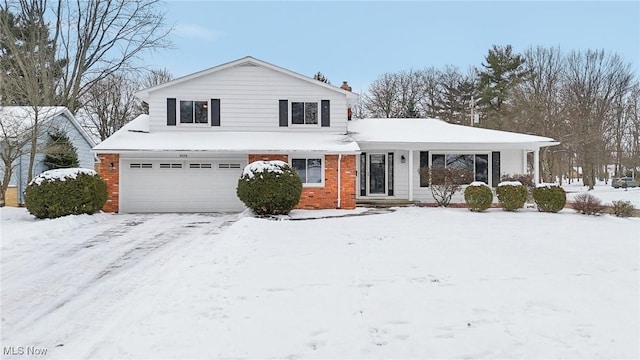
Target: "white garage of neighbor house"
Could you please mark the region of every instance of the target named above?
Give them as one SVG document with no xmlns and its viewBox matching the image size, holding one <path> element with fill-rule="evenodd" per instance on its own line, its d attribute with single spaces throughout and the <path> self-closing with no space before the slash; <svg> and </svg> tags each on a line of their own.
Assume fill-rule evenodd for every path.
<svg viewBox="0 0 640 360">
<path fill-rule="evenodd" d="M 94 148 L 99 160 L 96 168 L 108 184 L 109 198 L 103 210 L 114 212 L 189 212 L 238 211 L 245 208 L 236 196 L 236 185 L 244 165 L 257 160 L 280 160 L 289 163 L 303 179 L 303 190 L 298 209 L 354 208 L 358 201 L 384 201 L 433 202 L 428 184 L 420 181 L 418 170 L 421 166 L 465 166 L 476 173 L 476 179 L 495 186 L 501 175 L 527 173 L 527 154 L 532 152 L 536 165 L 540 148 L 559 144 L 550 138 L 449 124 L 435 119 L 351 119 L 351 107 L 358 97 L 345 82 L 337 87 L 248 56 L 138 92 L 136 96 L 149 104 L 149 115 L 141 115 Z M 534 166 L 535 179 L 539 179 L 538 168 Z"/>
</svg>

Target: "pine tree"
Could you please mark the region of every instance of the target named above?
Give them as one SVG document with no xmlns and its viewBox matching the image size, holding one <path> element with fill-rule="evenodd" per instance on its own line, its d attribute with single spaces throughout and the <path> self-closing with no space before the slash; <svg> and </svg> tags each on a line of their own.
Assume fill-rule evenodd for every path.
<svg viewBox="0 0 640 360">
<path fill-rule="evenodd" d="M 79 165 L 77 150 L 73 145 L 67 135 L 61 131 L 57 130 L 48 134 L 49 138 L 46 147 L 44 151 L 46 155 L 43 161 L 49 170 L 53 169 L 78 167 Z"/>
<path fill-rule="evenodd" d="M 526 73 L 523 65 L 525 61 L 524 57 L 518 54 L 514 54 L 511 45 L 503 47 L 493 45 L 485 59 L 486 63 L 481 64 L 485 69 L 478 72 L 480 96 L 478 104 L 495 113 L 499 113 L 503 105 L 509 98 L 511 89 L 525 79 Z"/>
<path fill-rule="evenodd" d="M 329 84 L 330 84 L 330 82 L 326 76 L 319 71 L 312 77 L 316 80 Z"/>
</svg>

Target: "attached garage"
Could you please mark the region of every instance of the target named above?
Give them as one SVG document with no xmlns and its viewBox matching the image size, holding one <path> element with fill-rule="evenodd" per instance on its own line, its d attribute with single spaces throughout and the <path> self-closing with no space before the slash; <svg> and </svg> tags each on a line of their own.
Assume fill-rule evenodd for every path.
<svg viewBox="0 0 640 360">
<path fill-rule="evenodd" d="M 120 166 L 120 211 L 129 213 L 142 212 L 225 212 L 242 211 L 245 207 L 236 195 L 237 182 L 243 169 L 247 165 L 246 158 L 240 159 L 202 159 L 184 160 L 180 159 L 152 160 L 122 159 Z"/>
</svg>

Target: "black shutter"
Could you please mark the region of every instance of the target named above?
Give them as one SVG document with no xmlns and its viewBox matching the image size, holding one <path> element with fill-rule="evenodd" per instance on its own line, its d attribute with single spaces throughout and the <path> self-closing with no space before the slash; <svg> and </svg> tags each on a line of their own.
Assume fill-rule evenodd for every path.
<svg viewBox="0 0 640 360">
<path fill-rule="evenodd" d="M 366 153 L 362 152 L 360 156 L 360 178 L 359 176 L 360 182 L 360 195 L 362 196 L 366 196 L 366 176 L 367 178 L 366 169 L 366 160 L 367 158 Z"/>
<path fill-rule="evenodd" d="M 394 194 L 394 189 L 393 191 L 394 183 L 394 153 L 389 151 L 388 156 L 388 196 L 393 196 Z"/>
<path fill-rule="evenodd" d="M 279 100 L 279 126 L 282 127 L 287 127 L 288 125 L 288 100 Z"/>
<path fill-rule="evenodd" d="M 220 126 L 220 99 L 211 99 L 211 126 Z"/>
<path fill-rule="evenodd" d="M 492 175 L 492 187 L 497 187 L 500 181 L 500 176 L 501 172 L 500 167 L 500 152 L 494 151 L 491 156 L 492 158 L 492 167 L 491 171 Z"/>
<path fill-rule="evenodd" d="M 176 124 L 176 99 L 174 98 L 167 98 L 167 126 L 175 126 Z"/>
<path fill-rule="evenodd" d="M 328 100 L 321 100 L 321 126 L 324 127 L 330 127 L 330 101 Z"/>
<path fill-rule="evenodd" d="M 427 174 L 423 175 L 421 170 L 424 168 L 428 168 L 429 164 L 429 152 L 427 151 L 420 151 L 420 160 L 419 171 L 420 187 L 428 187 L 429 185 L 429 178 Z"/>
</svg>

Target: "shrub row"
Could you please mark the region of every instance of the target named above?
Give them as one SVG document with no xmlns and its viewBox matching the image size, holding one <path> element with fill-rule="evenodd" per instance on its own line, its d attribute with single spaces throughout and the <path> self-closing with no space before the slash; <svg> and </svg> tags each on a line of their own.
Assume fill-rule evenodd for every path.
<svg viewBox="0 0 640 360">
<path fill-rule="evenodd" d="M 500 183 L 495 191 L 501 206 L 505 211 L 516 211 L 524 207 L 528 194 L 527 187 L 518 181 L 506 181 Z M 544 212 L 557 212 L 564 208 L 566 201 L 566 193 L 560 186 L 554 185 L 542 185 L 532 190 L 532 195 L 539 211 Z M 483 211 L 490 207 L 493 200 L 493 194 L 490 188 L 485 184 L 481 182 L 475 182 L 466 187 L 464 194 L 465 201 L 471 211 Z"/>
</svg>

